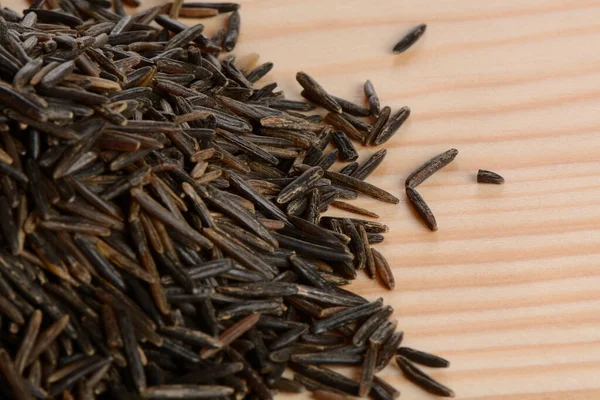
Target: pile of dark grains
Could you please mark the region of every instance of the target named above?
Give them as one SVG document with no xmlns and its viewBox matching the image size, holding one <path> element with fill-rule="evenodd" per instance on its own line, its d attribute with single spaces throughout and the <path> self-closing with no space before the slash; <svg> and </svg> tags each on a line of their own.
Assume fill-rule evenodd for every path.
<svg viewBox="0 0 600 400">
<path fill-rule="evenodd" d="M 389 203 L 399 203 L 395 196 L 364 181 L 384 159 L 386 151 L 381 149 L 360 165 L 354 142 L 378 146 L 390 139 L 411 113 L 407 107 L 392 113 L 389 107 L 381 107 L 372 83 L 364 84 L 368 108 L 333 96 L 302 71 L 296 76 L 309 103 L 287 100 L 274 83 L 258 87 L 254 85 L 273 68 L 270 62 L 249 70 L 239 68 L 233 55 L 218 56 L 235 48 L 240 28 L 239 5 L 175 1 L 126 16 L 123 5 L 138 6 L 135 0 L 36 0 L 21 14 L 6 8 L 0 10 L 0 215 L 0 399 L 269 399 L 279 392 L 313 391 L 317 397 L 366 396 L 376 399 L 395 399 L 400 393 L 376 375 L 393 359 L 404 376 L 431 393 L 451 397 L 454 393 L 415 366 L 448 367 L 447 360 L 400 345 L 403 338 L 382 299 L 371 302 L 342 288 L 362 270 L 392 290 L 395 279 L 383 255 L 370 246 L 383 240 L 386 225 L 370 220 L 321 216 L 330 206 L 373 219 L 378 215 L 347 202 L 361 194 Z M 436 229 L 435 218 L 414 187 L 455 158 L 457 150 L 450 150 L 417 169 L 406 182 L 408 198 L 430 229 Z M 230 12 L 226 28 L 207 38 L 201 24 L 188 27 L 178 17 L 208 17 Z M 333 365 L 361 365 L 360 379 L 354 380 L 329 369 Z M 396 50 L 405 51 L 424 32 L 423 26 L 405 37 Z M 350 162 L 339 172 L 330 171 L 337 159 Z M 486 171 L 481 171 L 481 181 L 499 180 Z M 327 110 L 325 117 L 313 112 L 318 106 Z"/>
</svg>

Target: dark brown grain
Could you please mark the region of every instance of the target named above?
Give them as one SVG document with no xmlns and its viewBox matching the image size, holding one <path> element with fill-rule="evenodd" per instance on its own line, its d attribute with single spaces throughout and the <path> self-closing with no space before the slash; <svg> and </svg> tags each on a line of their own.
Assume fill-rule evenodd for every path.
<svg viewBox="0 0 600 400">
<path fill-rule="evenodd" d="M 504 182 L 504 178 L 498 174 L 491 171 L 485 170 L 481 170 L 481 168 L 478 172 L 477 177 L 477 182 L 479 183 L 498 184 L 503 184 Z"/>
<path fill-rule="evenodd" d="M 426 31 L 427 25 L 425 24 L 420 24 L 411 29 L 394 47 L 393 50 L 394 53 L 401 53 L 407 50 L 415 44 Z"/>
</svg>

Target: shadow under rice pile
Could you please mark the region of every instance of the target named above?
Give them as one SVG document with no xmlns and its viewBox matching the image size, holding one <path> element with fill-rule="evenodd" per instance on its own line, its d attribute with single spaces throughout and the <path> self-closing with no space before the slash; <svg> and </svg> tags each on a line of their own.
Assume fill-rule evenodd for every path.
<svg viewBox="0 0 600 400">
<path fill-rule="evenodd" d="M 389 264 L 371 245 L 382 241 L 388 227 L 370 219 L 378 216 L 349 202 L 361 194 L 392 204 L 400 202 L 395 196 L 364 181 L 385 158 L 385 149 L 358 165 L 355 144 L 380 145 L 390 139 L 411 113 L 406 107 L 395 112 L 380 105 L 373 84 L 365 83 L 365 107 L 331 95 L 310 76 L 300 71 L 296 77 L 308 102 L 287 100 L 275 84 L 255 85 L 274 66 L 270 63 L 242 69 L 233 55 L 220 55 L 235 48 L 241 21 L 237 4 L 173 2 L 125 16 L 124 6 L 138 6 L 137 0 L 34 0 L 22 14 L 5 8 L 0 11 L 0 215 L 1 225 L 0 278 L 0 399 L 269 399 L 282 392 L 314 391 L 317 396 L 366 396 L 376 399 L 395 399 L 400 393 L 376 375 L 393 359 L 396 372 L 435 395 L 455 395 L 416 366 L 447 367 L 449 363 L 439 357 L 405 347 L 391 307 L 342 289 L 362 271 L 390 290 L 396 285 Z M 414 202 L 432 230 L 435 220 L 414 187 L 450 158 L 445 155 L 435 168 L 417 171 L 407 186 Z M 226 28 L 207 38 L 202 25 L 186 26 L 177 17 L 208 17 L 229 12 Z M 361 370 L 357 380 L 335 372 L 335 365 L 357 365 Z M 356 219 L 322 216 L 330 206 L 356 214 Z M 338 172 L 331 170 L 337 160 L 351 162 Z"/>
</svg>

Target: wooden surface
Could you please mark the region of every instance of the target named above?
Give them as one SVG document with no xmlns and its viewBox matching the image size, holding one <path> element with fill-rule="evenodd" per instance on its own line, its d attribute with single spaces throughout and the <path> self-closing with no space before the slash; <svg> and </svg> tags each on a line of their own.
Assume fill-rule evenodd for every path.
<svg viewBox="0 0 600 400">
<path fill-rule="evenodd" d="M 299 69 L 310 73 L 334 94 L 362 103 L 362 83 L 371 78 L 382 101 L 394 110 L 407 104 L 412 110 L 411 118 L 387 145 L 388 157 L 369 181 L 401 197 L 400 205 L 381 204 L 361 198 L 358 203 L 378 212 L 391 229 L 384 243 L 378 246 L 393 266 L 397 282 L 395 292 L 384 291 L 377 283 L 362 278 L 351 287 L 370 298 L 382 297 L 393 306 L 407 345 L 434 352 L 452 360 L 451 369 L 430 373 L 454 389 L 459 399 L 516 400 L 600 399 L 600 94 L 600 0 L 523 0 L 515 1 L 447 0 L 250 0 L 242 1 L 242 34 L 235 52 L 239 57 L 257 51 L 263 61 L 274 61 L 275 69 L 263 82 L 277 81 L 290 98 L 300 95 L 294 76 Z M 460 151 L 456 161 L 421 185 L 420 191 L 438 218 L 439 232 L 431 233 L 416 219 L 404 201 L 403 182 L 407 174 L 426 159 L 453 146 Z M 402 55 L 391 54 L 391 47 L 413 24 L 428 22 L 428 31 L 418 44 Z M 433 399 L 405 380 L 394 364 L 380 374 L 403 392 L 402 399 Z M 479 185 L 474 181 L 478 168 L 494 170 L 507 178 L 504 186 Z M 209 35 L 224 24 L 224 17 L 205 21 Z M 363 158 L 375 150 L 361 149 Z M 17 0 L 4 2 L 19 9 Z M 148 5 L 160 4 L 159 0 L 145 1 Z"/>
</svg>

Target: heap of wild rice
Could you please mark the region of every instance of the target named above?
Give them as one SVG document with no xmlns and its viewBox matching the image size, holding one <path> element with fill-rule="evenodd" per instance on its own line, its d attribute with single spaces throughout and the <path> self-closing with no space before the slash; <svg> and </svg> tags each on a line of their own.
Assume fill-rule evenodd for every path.
<svg viewBox="0 0 600 400">
<path fill-rule="evenodd" d="M 286 100 L 275 83 L 255 88 L 255 83 L 273 67 L 270 62 L 249 70 L 239 69 L 232 55 L 217 58 L 221 52 L 234 49 L 240 26 L 239 5 L 174 2 L 126 16 L 120 0 L 35 0 L 22 15 L 6 8 L 0 11 L 0 136 L 1 234 L 0 271 L 0 399 L 270 399 L 278 392 L 309 390 L 320 396 L 368 396 L 375 399 L 394 399 L 400 393 L 375 375 L 393 359 L 407 378 L 434 394 L 453 397 L 453 392 L 415 366 L 448 367 L 447 360 L 399 345 L 403 338 L 382 299 L 371 302 L 342 288 L 362 270 L 392 290 L 395 281 L 384 256 L 370 246 L 383 240 L 386 225 L 370 220 L 320 216 L 330 206 L 368 217 L 378 216 L 346 202 L 359 194 L 398 204 L 398 198 L 364 181 L 384 159 L 384 149 L 359 165 L 352 140 L 368 145 L 383 145 L 409 116 L 408 107 L 392 113 L 389 107 L 381 107 L 371 82 L 364 85 L 369 109 L 330 95 L 305 72 L 296 76 L 309 103 Z M 414 187 L 457 155 L 454 149 L 429 161 L 406 181 L 408 197 L 431 229 L 436 229 L 435 219 Z M 227 29 L 206 38 L 201 24 L 189 27 L 177 20 L 177 16 L 209 16 L 230 11 Z M 332 371 L 330 365 L 361 365 L 360 381 Z M 425 27 L 416 27 L 396 50 L 403 51 L 420 37 Z M 339 173 L 329 170 L 338 159 L 350 162 Z M 324 118 L 311 112 L 318 106 L 329 111 Z M 498 179 L 483 171 L 482 181 Z M 281 377 L 287 367 L 293 379 Z"/>
</svg>

